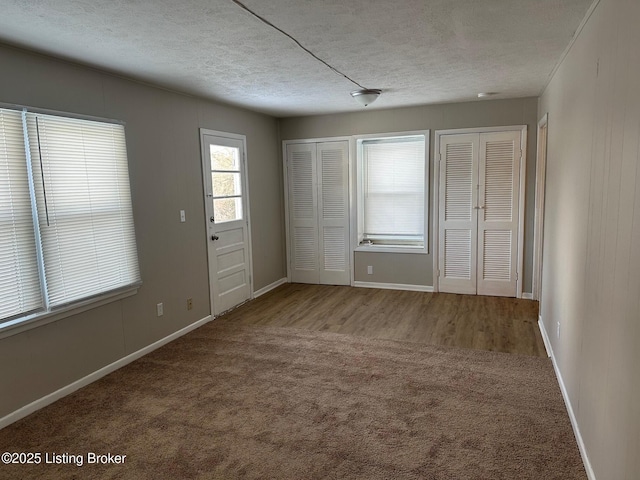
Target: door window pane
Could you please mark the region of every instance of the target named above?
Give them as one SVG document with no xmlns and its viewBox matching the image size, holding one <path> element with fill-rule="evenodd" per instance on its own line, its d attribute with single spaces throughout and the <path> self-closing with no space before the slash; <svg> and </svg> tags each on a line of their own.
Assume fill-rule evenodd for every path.
<svg viewBox="0 0 640 480">
<path fill-rule="evenodd" d="M 234 147 L 230 147 L 218 145 L 210 145 L 211 165 L 211 170 L 227 170 L 238 171 L 240 170 L 239 149 Z"/>
<path fill-rule="evenodd" d="M 214 197 L 241 195 L 241 180 L 239 172 L 212 172 L 212 177 L 213 193 Z"/>
<path fill-rule="evenodd" d="M 214 208 L 214 216 L 216 224 L 221 223 L 238 220 L 242 220 L 242 199 L 238 197 L 236 198 L 227 198 L 215 199 L 213 200 Z"/>
</svg>

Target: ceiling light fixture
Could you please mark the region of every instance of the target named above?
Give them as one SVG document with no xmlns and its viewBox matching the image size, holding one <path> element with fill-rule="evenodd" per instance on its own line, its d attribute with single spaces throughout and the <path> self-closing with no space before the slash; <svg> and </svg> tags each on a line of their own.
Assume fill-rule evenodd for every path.
<svg viewBox="0 0 640 480">
<path fill-rule="evenodd" d="M 479 98 L 484 98 L 492 96 L 497 95 L 497 92 L 480 92 L 482 93 L 478 93 L 477 96 Z"/>
<path fill-rule="evenodd" d="M 368 89 L 335 68 L 305 47 L 296 39 L 291 35 L 256 13 L 240 1 L 238 0 L 230 0 L 234 3 L 262 22 L 283 34 L 294 42 L 303 50 L 333 71 L 356 85 L 360 89 L 351 92 L 351 96 L 359 103 L 365 107 L 373 102 L 381 95 L 382 91 L 379 89 Z"/>
<path fill-rule="evenodd" d="M 365 107 L 374 102 L 381 94 L 381 89 L 366 89 L 362 89 L 353 91 L 349 94 L 360 104 Z"/>
</svg>

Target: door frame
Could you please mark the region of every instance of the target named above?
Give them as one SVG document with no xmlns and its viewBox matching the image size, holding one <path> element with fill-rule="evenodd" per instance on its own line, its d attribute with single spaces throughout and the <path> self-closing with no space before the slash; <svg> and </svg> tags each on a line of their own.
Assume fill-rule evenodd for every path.
<svg viewBox="0 0 640 480">
<path fill-rule="evenodd" d="M 543 264 L 542 260 L 544 235 L 544 219 L 545 197 L 546 175 L 547 148 L 548 140 L 548 113 L 545 114 L 538 123 L 537 138 L 536 174 L 534 237 L 533 268 L 532 296 L 533 300 L 540 301 L 541 297 L 542 273 Z M 544 140 L 542 139 L 540 133 L 545 130 Z"/>
<path fill-rule="evenodd" d="M 467 134 L 475 134 L 510 131 L 520 131 L 520 146 L 522 153 L 520 161 L 519 198 L 519 204 L 517 267 L 516 298 L 522 298 L 523 292 L 524 238 L 525 192 L 526 170 L 527 125 L 511 125 L 513 126 L 468 128 L 439 130 L 435 131 L 434 147 L 433 192 L 432 202 L 433 208 L 432 212 L 433 216 L 432 233 L 431 237 L 433 242 L 432 256 L 433 260 L 433 284 L 434 292 L 439 292 L 439 198 L 441 153 L 440 152 L 440 138 L 444 135 Z"/>
<path fill-rule="evenodd" d="M 291 251 L 289 205 L 289 184 L 287 160 L 287 146 L 291 144 L 302 144 L 345 141 L 349 142 L 348 153 L 348 172 L 350 177 L 352 173 L 352 150 L 353 138 L 350 136 L 340 136 L 336 137 L 328 137 L 297 139 L 282 140 L 283 184 L 285 215 L 285 233 L 287 282 L 291 283 Z M 353 287 L 354 271 L 354 264 L 353 251 L 348 244 L 349 252 L 349 259 L 350 283 Z M 351 186 L 350 178 L 348 178 L 348 192 L 349 212 L 352 212 L 353 198 L 353 194 Z M 349 224 L 351 229 L 351 221 L 349 218 Z M 351 232 L 349 237 L 351 240 Z"/>
<path fill-rule="evenodd" d="M 252 241 L 250 211 L 249 183 L 248 166 L 248 156 L 246 139 L 245 135 L 200 128 L 199 130 L 202 174 L 202 193 L 203 203 L 205 239 L 207 250 L 208 284 L 209 283 L 208 291 L 210 300 L 210 313 L 212 318 L 215 318 L 214 297 L 212 291 L 212 282 L 216 280 L 211 278 L 213 249 L 208 237 L 207 201 L 210 195 L 207 191 L 205 177 L 210 170 L 206 150 L 204 136 L 211 136 L 239 141 L 242 143 L 243 152 L 242 169 L 243 182 L 245 186 L 245 192 L 246 204 L 244 207 L 247 225 L 247 251 L 249 267 L 249 300 L 254 298 Z"/>
</svg>

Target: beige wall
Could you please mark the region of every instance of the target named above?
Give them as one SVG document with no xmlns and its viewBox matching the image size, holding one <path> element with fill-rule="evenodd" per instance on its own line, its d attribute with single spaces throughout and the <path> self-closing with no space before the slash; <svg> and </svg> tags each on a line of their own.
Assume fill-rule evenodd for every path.
<svg viewBox="0 0 640 480">
<path fill-rule="evenodd" d="M 595 477 L 601 480 L 640 479 L 640 148 L 640 2 L 636 0 L 601 0 L 539 101 L 539 114 L 549 113 L 548 152 L 541 316 L 550 338 L 556 362 L 567 390 Z"/>
<path fill-rule="evenodd" d="M 405 131 L 431 129 L 430 180 L 430 227 L 433 220 L 433 143 L 436 130 L 478 127 L 528 125 L 527 178 L 525 201 L 525 239 L 523 292 L 532 292 L 533 227 L 535 188 L 535 158 L 537 123 L 537 99 L 533 98 L 479 101 L 384 110 L 376 110 L 353 113 L 281 119 L 280 124 L 281 139 L 285 140 Z M 432 230 L 429 234 L 429 254 L 398 254 L 355 252 L 355 281 L 433 286 Z M 374 275 L 367 275 L 367 265 L 373 266 Z"/>
<path fill-rule="evenodd" d="M 283 229 L 282 166 L 277 140 L 277 121 L 271 117 L 147 86 L 85 68 L 10 48 L 0 47 L 0 102 L 17 104 L 116 119 L 125 121 L 136 232 L 143 284 L 137 295 L 17 335 L 0 339 L 0 418 L 13 411 L 209 315 L 210 311 L 199 133 L 199 127 L 247 135 L 247 143 L 254 277 L 254 289 L 260 289 L 286 276 Z M 164 302 L 164 317 L 155 317 L 155 304 Z M 187 223 L 179 223 L 180 209 L 186 210 Z M 186 311 L 186 300 L 193 297 L 193 310 Z"/>
</svg>

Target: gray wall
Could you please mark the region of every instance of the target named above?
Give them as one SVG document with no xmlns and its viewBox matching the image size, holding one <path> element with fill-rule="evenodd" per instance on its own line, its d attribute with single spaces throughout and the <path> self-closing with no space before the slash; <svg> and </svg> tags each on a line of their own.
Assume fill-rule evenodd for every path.
<svg viewBox="0 0 640 480">
<path fill-rule="evenodd" d="M 550 337 L 555 359 L 566 388 L 596 478 L 603 480 L 640 479 L 640 105 L 640 2 L 636 0 L 601 0 L 539 101 L 540 113 L 549 112 L 548 149 L 541 313 L 544 326 Z"/>
<path fill-rule="evenodd" d="M 147 86 L 93 70 L 7 47 L 0 47 L 0 102 L 17 104 L 116 119 L 125 120 L 136 232 L 143 284 L 137 295 L 37 328 L 0 340 L 0 417 L 205 317 L 210 314 L 204 209 L 199 134 L 199 127 L 246 135 L 249 179 L 254 277 L 254 289 L 260 289 L 286 276 L 283 229 L 282 164 L 277 142 L 277 121 L 271 117 Z M 155 317 L 155 304 L 164 302 L 164 317 Z M 187 223 L 179 222 L 179 209 L 186 209 Z M 186 311 L 186 300 L 193 297 L 193 310 Z"/>
<path fill-rule="evenodd" d="M 363 252 L 355 252 L 355 281 L 393 283 L 433 286 L 433 234 L 432 230 L 433 210 L 433 161 L 434 135 L 436 130 L 462 128 L 519 125 L 528 125 L 528 136 L 525 208 L 524 292 L 532 292 L 533 223 L 534 219 L 535 179 L 535 162 L 537 123 L 537 98 L 524 98 L 520 99 L 477 101 L 465 103 L 447 104 L 331 115 L 290 118 L 282 119 L 280 125 L 281 140 L 285 140 L 406 131 L 431 129 L 430 178 L 430 205 L 429 254 L 398 254 Z M 367 275 L 367 265 L 373 266 L 374 275 Z"/>
</svg>

